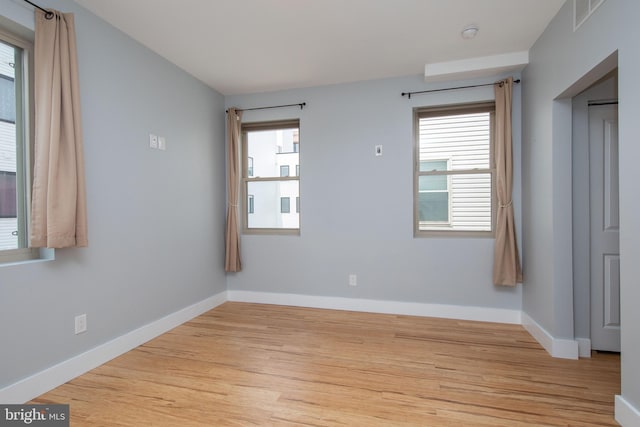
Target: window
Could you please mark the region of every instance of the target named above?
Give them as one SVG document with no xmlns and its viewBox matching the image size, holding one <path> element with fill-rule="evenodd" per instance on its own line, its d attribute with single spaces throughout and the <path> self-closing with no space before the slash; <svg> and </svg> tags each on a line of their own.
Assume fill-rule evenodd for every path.
<svg viewBox="0 0 640 427">
<path fill-rule="evenodd" d="M 248 212 L 249 214 L 253 214 L 254 212 L 254 195 L 249 195 L 248 198 Z"/>
<path fill-rule="evenodd" d="M 288 197 L 281 197 L 280 202 L 281 207 L 280 210 L 281 213 L 290 213 L 290 198 Z"/>
<path fill-rule="evenodd" d="M 491 236 L 494 228 L 495 209 L 494 192 L 493 131 L 494 107 L 492 103 L 452 107 L 416 109 L 415 114 L 416 135 L 414 201 L 414 219 L 415 234 L 419 236 L 441 235 Z"/>
<path fill-rule="evenodd" d="M 293 144 L 293 151 L 297 153 L 298 151 L 299 153 L 299 131 L 294 131 L 293 136 L 292 134 L 293 140 L 292 139 Z"/>
<path fill-rule="evenodd" d="M 300 197 L 298 172 L 299 158 L 299 124 L 298 119 L 273 122 L 243 123 L 242 130 L 243 171 L 242 175 L 244 199 L 247 203 L 243 210 L 243 233 L 299 234 L 299 212 L 292 212 L 291 199 Z M 294 167 L 296 171 L 296 176 L 290 175 Z M 248 194 L 253 196 L 250 200 Z"/>
<path fill-rule="evenodd" d="M 450 183 L 449 177 L 445 175 L 428 175 L 426 176 L 420 176 L 418 186 L 418 203 L 419 217 L 424 221 L 435 223 L 449 223 L 450 213 L 449 195 Z M 420 171 L 446 171 L 449 169 L 447 160 L 433 160 L 429 161 L 420 161 Z"/>
<path fill-rule="evenodd" d="M 14 172 L 0 171 L 0 218 L 17 218 L 17 204 L 16 181 L 16 173 Z"/>
<path fill-rule="evenodd" d="M 40 251 L 28 249 L 28 217 L 30 176 L 28 155 L 32 145 L 30 141 L 33 112 L 29 88 L 29 63 L 32 63 L 32 46 L 30 42 L 0 30 L 0 262 L 12 262 L 37 258 Z"/>
<path fill-rule="evenodd" d="M 300 202 L 299 197 L 296 197 L 296 213 L 299 213 L 300 209 Z"/>
<path fill-rule="evenodd" d="M 2 121 L 15 124 L 16 111 L 15 80 L 13 77 L 4 74 L 0 74 L 0 121 Z M 13 69 L 16 65 L 13 63 L 8 63 L 9 67 Z M 4 63 L 3 66 L 7 67 Z M 6 70 L 10 72 L 12 70 Z"/>
</svg>

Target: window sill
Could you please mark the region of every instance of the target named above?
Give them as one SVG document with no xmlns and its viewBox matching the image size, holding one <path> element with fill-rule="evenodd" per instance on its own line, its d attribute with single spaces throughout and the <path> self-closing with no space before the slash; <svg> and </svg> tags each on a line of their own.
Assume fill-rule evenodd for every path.
<svg viewBox="0 0 640 427">
<path fill-rule="evenodd" d="M 247 235 L 300 235 L 300 229 L 276 228 L 250 228 L 248 229 L 243 229 L 242 234 Z"/>
<path fill-rule="evenodd" d="M 495 238 L 495 231 L 464 231 L 442 230 L 441 231 L 435 230 L 430 230 L 428 231 L 418 231 L 414 232 L 414 237 L 417 238 L 490 238 L 488 239 Z"/>
<path fill-rule="evenodd" d="M 42 262 L 53 261 L 55 258 L 55 250 L 51 248 L 42 248 L 38 249 L 22 249 L 7 251 L 0 251 L 0 268 L 8 266 L 13 266 L 30 264 Z"/>
</svg>

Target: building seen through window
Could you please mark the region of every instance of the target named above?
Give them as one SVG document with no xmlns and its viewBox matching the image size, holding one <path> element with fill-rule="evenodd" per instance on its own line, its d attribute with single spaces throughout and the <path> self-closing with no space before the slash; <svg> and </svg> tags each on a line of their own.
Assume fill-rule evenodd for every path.
<svg viewBox="0 0 640 427">
<path fill-rule="evenodd" d="M 19 200 L 17 173 L 18 169 L 18 149 L 16 129 L 16 104 L 17 98 L 16 93 L 20 88 L 16 86 L 16 64 L 20 59 L 21 50 L 0 40 L 0 250 L 8 250 L 20 248 L 18 212 Z"/>
<path fill-rule="evenodd" d="M 416 115 L 417 136 L 415 170 L 415 229 L 417 235 L 423 234 L 448 232 L 484 235 L 492 234 L 495 215 L 494 191 L 494 168 L 492 144 L 494 107 L 492 103 L 449 108 L 417 110 Z"/>
<path fill-rule="evenodd" d="M 299 210 L 299 165 L 299 125 L 297 120 L 278 122 L 246 123 L 242 126 L 243 158 L 243 189 L 245 204 L 244 209 L 244 232 L 297 233 L 300 225 Z M 292 200 L 296 203 L 293 207 Z"/>
</svg>

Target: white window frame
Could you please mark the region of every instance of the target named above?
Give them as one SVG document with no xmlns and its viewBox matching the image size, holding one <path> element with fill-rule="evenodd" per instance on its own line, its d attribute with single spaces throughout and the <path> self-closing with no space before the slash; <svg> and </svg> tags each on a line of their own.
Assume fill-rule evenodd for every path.
<svg viewBox="0 0 640 427">
<path fill-rule="evenodd" d="M 415 237 L 474 237 L 493 238 L 495 234 L 496 208 L 497 200 L 496 191 L 494 147 L 495 143 L 495 102 L 482 102 L 445 106 L 414 108 L 414 217 L 413 224 Z M 478 112 L 490 112 L 490 135 L 489 168 L 462 169 L 442 171 L 420 171 L 420 131 L 419 124 L 420 118 L 460 114 L 480 113 Z M 434 230 L 421 230 L 419 216 L 419 177 L 431 175 L 446 175 L 450 178 L 447 181 L 449 192 L 449 219 L 451 223 L 451 208 L 452 190 L 450 186 L 452 175 L 475 174 L 482 175 L 489 174 L 491 181 L 491 225 L 489 231 L 462 230 L 453 229 L 453 225 L 450 229 L 445 228 Z"/>
</svg>

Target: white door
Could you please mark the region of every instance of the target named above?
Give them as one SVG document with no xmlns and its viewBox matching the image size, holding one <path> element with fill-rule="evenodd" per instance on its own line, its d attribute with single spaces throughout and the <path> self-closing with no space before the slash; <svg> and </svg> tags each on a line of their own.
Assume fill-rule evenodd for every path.
<svg viewBox="0 0 640 427">
<path fill-rule="evenodd" d="M 617 104 L 608 105 L 589 105 L 590 186 L 590 219 L 591 296 L 591 342 L 593 350 L 620 351 L 620 267 L 619 242 L 618 155 L 618 114 Z"/>
</svg>

